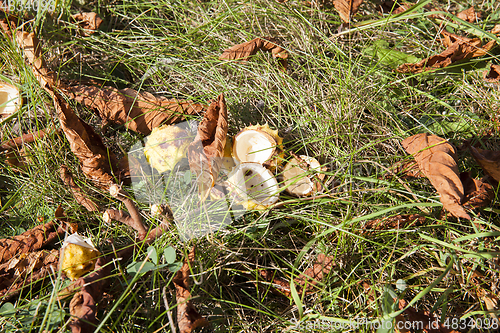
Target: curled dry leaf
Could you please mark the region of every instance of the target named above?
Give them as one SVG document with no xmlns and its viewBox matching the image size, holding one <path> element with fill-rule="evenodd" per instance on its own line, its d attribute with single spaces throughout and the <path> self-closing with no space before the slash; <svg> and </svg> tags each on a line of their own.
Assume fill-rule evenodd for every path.
<svg viewBox="0 0 500 333">
<path fill-rule="evenodd" d="M 84 36 L 88 36 L 94 33 L 99 27 L 102 23 L 103 21 L 96 13 L 92 12 L 84 12 L 76 14 L 75 14 L 70 17 L 75 20 L 83 30 L 83 34 Z"/>
<path fill-rule="evenodd" d="M 228 128 L 226 102 L 222 93 L 216 101 L 212 102 L 198 127 L 197 135 L 192 143 L 188 146 L 188 159 L 190 168 L 197 176 L 200 195 L 201 199 L 205 200 L 208 196 L 217 179 L 220 168 L 222 163 Z"/>
<path fill-rule="evenodd" d="M 355 15 L 363 1 L 364 0 L 335 0 L 334 2 L 334 6 L 337 11 L 338 11 L 341 18 L 345 23 L 350 23 L 351 21 L 351 17 Z"/>
<path fill-rule="evenodd" d="M 500 24 L 498 24 L 494 26 L 490 32 L 494 34 L 499 34 L 500 32 Z"/>
<path fill-rule="evenodd" d="M 446 327 L 446 325 L 442 324 L 439 317 L 434 317 L 428 312 L 419 311 L 412 307 L 408 307 L 396 320 L 401 322 L 396 322 L 396 327 L 423 327 L 422 331 L 428 333 L 460 333 L 459 331 L 453 330 Z M 399 300 L 399 308 L 400 310 L 404 309 L 407 305 L 406 300 Z"/>
<path fill-rule="evenodd" d="M 199 314 L 190 300 L 191 296 L 189 289 L 190 263 L 194 262 L 195 254 L 195 248 L 193 247 L 184 262 L 182 267 L 176 274 L 173 280 L 176 290 L 177 312 L 177 320 L 180 333 L 191 333 L 195 328 L 208 325 L 208 320 Z"/>
<path fill-rule="evenodd" d="M 470 39 L 463 37 L 459 37 L 441 53 L 422 60 L 420 62 L 411 64 L 401 64 L 396 70 L 401 73 L 420 73 L 425 71 L 447 67 L 448 66 L 459 61 L 482 56 L 488 53 L 497 43 L 493 40 L 483 45 L 481 41 L 478 38 Z M 451 38 L 453 34 L 449 34 L 444 37 Z M 443 43 L 448 44 L 448 41 Z"/>
<path fill-rule="evenodd" d="M 76 225 L 65 222 L 58 224 L 55 220 L 35 227 L 19 235 L 4 239 L 0 239 L 0 264 L 5 263 L 16 255 L 33 252 L 47 247 L 51 245 L 61 238 L 63 238 L 67 230 L 72 232 L 76 232 Z"/>
<path fill-rule="evenodd" d="M 483 77 L 486 82 L 493 83 L 499 83 L 500 81 L 500 65 L 496 65 L 492 64 L 490 67 L 490 70 L 488 71 L 483 72 Z"/>
<path fill-rule="evenodd" d="M 489 205 L 491 201 L 494 197 L 494 192 L 493 187 L 489 184 L 482 181 L 482 180 L 471 178 L 469 172 L 464 172 L 459 175 L 464 188 L 464 199 L 462 203 L 464 207 L 472 209 L 485 207 Z"/>
<path fill-rule="evenodd" d="M 41 283 L 45 277 L 58 271 L 59 250 L 40 250 L 42 251 L 20 253 L 6 262 L 0 265 L 0 302 L 10 299 L 21 292 L 23 288 L 28 287 L 33 288 L 34 284 Z"/>
<path fill-rule="evenodd" d="M 413 155 L 420 169 L 431 182 L 440 195 L 440 199 L 445 209 L 452 213 L 453 216 L 467 219 L 471 219 L 461 204 L 464 197 L 464 191 L 462 183 L 459 176 L 456 153 L 455 147 L 442 138 L 425 133 L 421 133 L 410 137 L 402 141 L 402 145 L 408 153 Z"/>
<path fill-rule="evenodd" d="M 305 292 L 309 294 L 315 292 L 314 287 L 317 283 L 322 281 L 336 265 L 333 256 L 328 256 L 324 254 L 319 254 L 312 266 L 294 279 L 294 282 L 298 288 L 297 292 L 302 294 L 302 288 L 306 288 Z M 269 270 L 260 270 L 259 275 L 267 282 L 271 283 L 271 291 L 275 294 L 285 295 L 287 297 L 291 297 L 290 281 L 285 280 L 277 277 Z"/>
<path fill-rule="evenodd" d="M 408 215 L 398 215 L 385 218 L 368 221 L 364 226 L 365 232 L 372 233 L 373 230 L 401 229 L 406 227 L 410 227 L 419 226 L 425 224 L 426 217 L 418 214 L 410 214 Z"/>
<path fill-rule="evenodd" d="M 485 150 L 471 146 L 470 149 L 472 155 L 476 161 L 486 173 L 498 182 L 500 182 L 500 151 L 495 151 Z"/>
<path fill-rule="evenodd" d="M 101 299 L 104 291 L 110 282 L 108 278 L 111 273 L 111 269 L 112 265 L 109 265 L 108 258 L 102 257 L 97 259 L 95 267 L 95 271 L 91 274 L 84 278 L 80 278 L 63 291 L 62 295 L 67 296 L 70 291 L 76 291 L 70 303 L 70 313 L 73 318 L 69 325 L 71 329 L 72 333 L 78 333 L 93 332 L 95 328 L 97 306 L 96 308 L 97 301 Z"/>
<path fill-rule="evenodd" d="M 56 74 L 48 69 L 45 62 L 43 55 L 43 51 L 38 39 L 34 33 L 29 33 L 25 31 L 16 31 L 16 39 L 17 43 L 24 52 L 25 57 L 31 66 L 33 73 L 41 85 L 45 89 L 54 87 L 57 83 L 57 79 Z"/>
<path fill-rule="evenodd" d="M 65 92 L 69 94 L 71 98 L 89 107 L 96 109 L 103 122 L 124 125 L 129 129 L 145 135 L 149 135 L 154 127 L 158 127 L 163 124 L 173 124 L 186 119 L 184 115 L 195 115 L 200 113 L 206 109 L 204 105 L 184 100 L 169 99 L 162 97 L 155 96 L 147 92 L 143 92 L 139 93 L 132 89 L 128 88 L 120 90 L 110 87 L 101 88 L 93 86 L 85 86 L 81 85 L 77 86 L 66 87 Z"/>
<path fill-rule="evenodd" d="M 61 164 L 60 171 L 60 177 L 67 186 L 69 187 L 72 192 L 74 197 L 79 204 L 83 206 L 89 211 L 100 211 L 101 207 L 96 203 L 75 183 L 72 175 L 67 166 Z"/>
<path fill-rule="evenodd" d="M 475 7 L 470 7 L 469 9 L 462 11 L 456 14 L 457 18 L 466 21 L 470 23 L 474 23 L 477 19 L 482 17 L 482 13 L 480 12 L 476 12 L 474 8 Z"/>
<path fill-rule="evenodd" d="M 63 131 L 69 141 L 71 150 L 80 161 L 83 173 L 100 187 L 107 188 L 114 183 L 113 170 L 117 170 L 117 161 L 115 156 L 111 151 L 107 149 L 99 135 L 87 124 L 77 116 L 66 101 L 57 93 L 49 92 L 53 98 L 54 105 Z"/>
<path fill-rule="evenodd" d="M 274 58 L 278 58 L 281 66 L 286 69 L 287 65 L 288 52 L 280 46 L 274 38 L 270 37 L 264 37 L 262 38 L 256 38 L 247 42 L 233 46 L 231 48 L 224 50 L 223 54 L 218 58 L 221 60 L 238 60 L 247 61 L 252 56 L 256 54 L 259 50 L 264 51 L 271 52 Z"/>
<path fill-rule="evenodd" d="M 400 3 L 399 1 L 397 2 L 390 0 L 388 0 L 383 2 L 380 6 L 382 13 L 389 13 L 393 15 L 396 15 L 401 13 L 407 10 L 416 3 L 404 2 Z"/>
</svg>

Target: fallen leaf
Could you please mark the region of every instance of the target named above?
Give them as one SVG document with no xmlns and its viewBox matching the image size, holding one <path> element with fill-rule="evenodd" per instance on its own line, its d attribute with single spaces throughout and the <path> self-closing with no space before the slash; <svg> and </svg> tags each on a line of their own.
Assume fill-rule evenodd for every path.
<svg viewBox="0 0 500 333">
<path fill-rule="evenodd" d="M 89 36 L 95 32 L 99 27 L 102 23 L 103 21 L 96 13 L 92 12 L 80 12 L 82 13 L 78 13 L 71 16 L 83 30 L 83 35 L 85 36 Z"/>
<path fill-rule="evenodd" d="M 401 315 L 398 319 L 403 322 L 399 323 L 395 323 L 397 327 L 417 327 L 422 328 L 422 331 L 426 333 L 460 333 L 459 331 L 453 330 L 446 327 L 446 325 L 442 324 L 439 317 L 434 317 L 428 312 L 419 311 L 412 307 L 408 307 Z M 399 308 L 400 310 L 404 309 L 407 305 L 406 300 L 399 300 Z"/>
<path fill-rule="evenodd" d="M 106 189 L 114 182 L 113 170 L 118 170 L 116 157 L 112 152 L 107 149 L 99 135 L 95 133 L 92 127 L 87 124 L 76 115 L 69 105 L 60 95 L 49 90 L 48 92 L 52 95 L 55 108 L 63 131 L 69 141 L 71 150 L 80 161 L 82 171 L 88 178 L 92 180 L 99 186 Z"/>
<path fill-rule="evenodd" d="M 335 8 L 338 12 L 342 20 L 346 23 L 350 23 L 351 21 L 351 17 L 355 15 L 363 1 L 364 0 L 335 0 L 334 2 L 334 6 Z"/>
<path fill-rule="evenodd" d="M 194 140 L 189 146 L 187 151 L 189 164 L 191 171 L 197 174 L 198 183 L 201 200 L 205 200 L 208 196 L 212 187 L 215 185 L 222 162 L 227 134 L 228 128 L 226 102 L 222 93 L 216 101 L 212 102 L 198 127 L 197 135 Z"/>
<path fill-rule="evenodd" d="M 302 288 L 306 288 L 305 292 L 308 294 L 315 292 L 314 287 L 317 283 L 322 281 L 329 273 L 336 264 L 333 256 L 327 256 L 324 254 L 319 254 L 312 266 L 294 279 L 294 282 L 299 289 L 298 294 L 302 293 Z M 275 294 L 285 295 L 287 297 L 291 297 L 290 281 L 285 280 L 275 276 L 271 270 L 260 270 L 259 275 L 267 282 L 271 283 L 271 291 Z"/>
<path fill-rule="evenodd" d="M 224 50 L 223 54 L 218 58 L 221 60 L 236 60 L 247 61 L 260 50 L 263 51 L 271 52 L 274 58 L 279 58 L 280 65 L 285 69 L 287 68 L 287 64 L 288 52 L 280 46 L 274 38 L 270 37 L 265 37 L 261 38 L 256 38 L 247 42 L 233 46 L 231 48 Z"/>
<path fill-rule="evenodd" d="M 462 204 L 465 207 L 470 209 L 479 208 L 485 207 L 489 205 L 491 201 L 494 197 L 494 192 L 493 187 L 489 184 L 482 181 L 482 180 L 471 178 L 469 172 L 464 172 L 459 175 L 464 188 L 464 198 Z"/>
<path fill-rule="evenodd" d="M 391 167 L 393 173 L 398 175 L 399 177 L 404 179 L 413 178 L 421 178 L 426 176 L 422 172 L 418 167 L 418 164 L 414 161 L 402 161 L 398 162 Z M 391 179 L 395 176 L 389 172 L 385 177 L 387 179 Z"/>
<path fill-rule="evenodd" d="M 177 320 L 180 333 L 191 333 L 195 328 L 208 325 L 208 320 L 199 314 L 190 300 L 192 298 L 189 289 L 190 264 L 194 261 L 195 255 L 195 248 L 193 247 L 184 262 L 183 266 L 176 274 L 173 279 L 176 290 L 177 312 Z"/>
<path fill-rule="evenodd" d="M 475 12 L 475 11 L 474 7 L 470 7 L 469 9 L 462 11 L 455 15 L 460 19 L 466 21 L 470 23 L 474 23 L 477 19 L 482 17 L 482 13 L 480 12 Z"/>
<path fill-rule="evenodd" d="M 89 211 L 99 211 L 101 210 L 100 206 L 96 203 L 84 192 L 82 190 L 79 186 L 77 186 L 70 171 L 65 165 L 61 165 L 60 170 L 60 177 L 63 181 L 71 190 L 75 199 L 79 204 L 83 206 Z"/>
<path fill-rule="evenodd" d="M 499 83 L 500 81 L 500 65 L 496 65 L 492 64 L 490 67 L 490 70 L 488 71 L 483 72 L 483 77 L 486 82 L 493 83 Z"/>
<path fill-rule="evenodd" d="M 17 43 L 24 52 L 24 55 L 31 66 L 34 74 L 42 87 L 46 89 L 54 87 L 58 82 L 56 74 L 47 68 L 43 55 L 43 51 L 38 39 L 34 33 L 29 33 L 25 31 L 16 31 L 16 39 Z"/>
<path fill-rule="evenodd" d="M 184 120 L 186 115 L 195 115 L 200 113 L 205 110 L 205 105 L 194 103 L 190 101 L 173 99 L 155 96 L 147 92 L 143 92 L 139 93 L 132 89 L 128 88 L 120 90 L 110 87 L 101 88 L 93 86 L 85 86 L 81 85 L 66 87 L 65 92 L 69 94 L 71 98 L 89 107 L 96 109 L 103 122 L 124 125 L 129 129 L 145 135 L 149 135 L 154 127 L 158 127 L 163 124 L 173 124 L 178 122 Z"/>
<path fill-rule="evenodd" d="M 418 214 L 410 214 L 406 215 L 398 215 L 376 220 L 367 221 L 363 227 L 369 234 L 371 230 L 379 230 L 398 229 L 402 229 L 406 227 L 410 227 L 423 225 L 426 221 L 426 217 Z"/>
<path fill-rule="evenodd" d="M 481 56 L 486 54 L 496 45 L 496 41 L 492 40 L 484 45 L 482 43 L 478 38 L 470 39 L 462 37 L 453 42 L 441 53 L 422 60 L 417 63 L 406 63 L 399 66 L 396 70 L 401 73 L 419 73 L 435 69 L 443 68 L 459 61 Z M 452 34 L 447 34 L 450 39 Z"/>
<path fill-rule="evenodd" d="M 63 221 L 59 226 L 56 222 L 52 221 L 35 227 L 19 235 L 4 239 L 0 239 L 0 264 L 5 263 L 16 255 L 33 252 L 47 247 L 59 240 L 63 238 L 67 230 L 74 232 L 76 227 Z"/>
<path fill-rule="evenodd" d="M 43 282 L 42 280 L 52 274 L 57 273 L 58 269 L 59 251 L 55 250 L 48 251 L 42 249 L 41 251 L 20 253 L 6 262 L 0 265 L 0 302 L 8 300 L 22 292 L 23 288 L 28 287 L 32 290 L 35 286 L 35 284 Z"/>
<path fill-rule="evenodd" d="M 21 20 L 19 17 L 5 13 L 5 17 L 1 18 L 0 21 L 0 31 L 3 33 L 10 39 L 13 37 L 12 32 L 19 24 Z"/>
<path fill-rule="evenodd" d="M 402 145 L 407 152 L 413 155 L 420 169 L 431 182 L 440 195 L 440 199 L 445 209 L 452 213 L 456 217 L 470 219 L 470 217 L 461 205 L 464 197 L 464 191 L 462 183 L 459 176 L 456 153 L 455 147 L 442 138 L 425 133 L 421 133 L 410 137 L 402 141 Z"/>
<path fill-rule="evenodd" d="M 407 10 L 416 4 L 407 2 L 400 3 L 399 1 L 395 2 L 396 1 L 388 0 L 390 1 L 385 1 L 381 4 L 381 8 L 383 13 L 389 13 L 393 15 L 396 15 L 401 13 Z"/>
<path fill-rule="evenodd" d="M 365 280 L 361 282 L 361 284 L 363 287 L 365 294 L 367 294 L 367 305 L 369 305 L 374 304 L 376 297 L 374 289 L 373 289 L 368 281 Z"/>
<path fill-rule="evenodd" d="M 486 173 L 498 182 L 500 182 L 500 151 L 495 151 L 485 150 L 471 146 L 470 149 L 472 155 L 476 161 Z"/>
<path fill-rule="evenodd" d="M 495 34 L 499 34 L 500 32 L 500 24 L 495 25 L 492 29 L 491 32 L 491 33 Z"/>
</svg>

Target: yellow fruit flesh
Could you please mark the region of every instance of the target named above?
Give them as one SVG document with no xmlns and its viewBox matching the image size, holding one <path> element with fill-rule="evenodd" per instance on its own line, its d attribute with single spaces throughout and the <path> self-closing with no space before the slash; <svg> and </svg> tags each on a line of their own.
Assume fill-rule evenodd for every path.
<svg viewBox="0 0 500 333">
<path fill-rule="evenodd" d="M 99 255 L 100 255 L 99 251 L 86 247 L 75 244 L 67 244 L 63 250 L 63 258 L 61 264 L 61 269 L 66 275 L 70 280 L 75 280 L 90 271 L 94 270 L 96 261 Z"/>
</svg>

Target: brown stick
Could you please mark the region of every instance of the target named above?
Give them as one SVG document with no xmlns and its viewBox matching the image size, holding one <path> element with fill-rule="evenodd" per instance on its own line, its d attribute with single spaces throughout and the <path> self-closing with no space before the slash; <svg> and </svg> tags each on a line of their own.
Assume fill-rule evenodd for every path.
<svg viewBox="0 0 500 333">
<path fill-rule="evenodd" d="M 43 129 L 45 130 L 41 130 L 34 132 L 23 134 L 22 136 L 18 137 L 5 141 L 0 144 L 0 150 L 7 150 L 16 149 L 21 147 L 26 143 L 31 143 L 46 136 L 48 133 L 47 129 Z"/>
<path fill-rule="evenodd" d="M 142 221 L 142 218 L 138 209 L 132 200 L 128 196 L 126 192 L 117 185 L 113 184 L 110 188 L 109 191 L 112 196 L 124 203 L 130 215 L 131 219 L 127 219 L 127 222 L 123 221 L 119 221 L 125 223 L 130 226 L 134 229 L 139 233 L 139 239 L 143 240 L 147 233 L 147 230 Z"/>
<path fill-rule="evenodd" d="M 63 181 L 71 190 L 77 202 L 91 212 L 97 211 L 101 211 L 102 209 L 100 206 L 87 196 L 87 194 L 75 183 L 72 175 L 67 166 L 61 164 L 60 171 L 60 176 Z"/>
</svg>

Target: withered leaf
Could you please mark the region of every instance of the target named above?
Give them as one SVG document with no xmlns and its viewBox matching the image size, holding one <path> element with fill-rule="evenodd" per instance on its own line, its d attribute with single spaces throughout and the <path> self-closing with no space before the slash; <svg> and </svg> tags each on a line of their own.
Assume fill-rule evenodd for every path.
<svg viewBox="0 0 500 333">
<path fill-rule="evenodd" d="M 420 62 L 411 64 L 408 63 L 400 65 L 396 70 L 401 73 L 419 73 L 435 69 L 443 68 L 459 61 L 482 56 L 488 53 L 497 43 L 493 40 L 483 45 L 481 41 L 478 38 L 470 39 L 462 37 L 451 43 L 442 53 L 441 53 L 422 60 Z M 452 34 L 447 34 L 450 39 Z"/>
<path fill-rule="evenodd" d="M 212 102 L 198 127 L 197 135 L 194 140 L 189 146 L 187 151 L 190 168 L 197 175 L 201 200 L 205 200 L 208 196 L 217 179 L 221 164 L 228 130 L 227 111 L 224 95 L 220 94 L 217 101 Z"/>
<path fill-rule="evenodd" d="M 94 272 L 84 278 L 80 278 L 68 287 L 62 292 L 61 297 L 65 297 L 72 291 L 76 291 L 70 303 L 70 313 L 73 318 L 69 325 L 71 329 L 72 333 L 78 333 L 93 332 L 97 321 L 96 316 L 96 303 L 101 299 L 105 289 L 109 283 L 109 279 L 107 279 L 111 273 L 111 266 L 105 257 L 99 257 L 96 263 Z"/>
<path fill-rule="evenodd" d="M 380 6 L 383 13 L 389 13 L 393 15 L 396 15 L 401 13 L 405 11 L 415 4 L 414 3 L 404 2 L 402 3 L 398 1 L 397 2 L 390 0 L 388 0 L 383 2 Z"/>
<path fill-rule="evenodd" d="M 424 329 L 421 331 L 428 333 L 461 333 L 458 331 L 450 329 L 443 324 L 441 322 L 439 318 L 433 316 L 428 312 L 419 311 L 412 307 L 408 307 L 397 319 L 399 321 L 404 321 L 401 323 L 396 323 L 396 327 L 421 327 Z M 405 300 L 401 299 L 399 302 L 399 308 L 400 310 L 404 309 L 407 305 Z M 409 322 L 412 324 L 405 323 L 403 322 Z"/>
<path fill-rule="evenodd" d="M 492 29 L 491 32 L 491 33 L 495 34 L 499 34 L 500 32 L 500 24 L 495 25 Z"/>
<path fill-rule="evenodd" d="M 53 221 L 35 227 L 19 235 L 4 239 L 0 239 L 0 265 L 6 262 L 16 255 L 33 252 L 51 245 L 58 240 L 65 237 L 64 235 L 68 229 L 73 232 L 75 226 L 64 222 L 60 225 Z"/>
<path fill-rule="evenodd" d="M 482 17 L 482 13 L 480 12 L 475 12 L 475 11 L 474 7 L 470 7 L 470 8 L 460 12 L 456 14 L 457 18 L 472 23 L 474 23 L 477 19 Z"/>
<path fill-rule="evenodd" d="M 83 12 L 75 14 L 70 17 L 75 20 L 83 30 L 83 35 L 88 36 L 94 33 L 99 27 L 102 24 L 103 20 L 94 12 Z"/>
<path fill-rule="evenodd" d="M 471 146 L 470 149 L 472 155 L 476 161 L 483 169 L 486 173 L 498 182 L 500 182 L 500 151 L 495 151 L 485 150 Z"/>
<path fill-rule="evenodd" d="M 333 256 L 328 256 L 322 253 L 318 255 L 318 256 L 312 266 L 293 280 L 298 290 L 299 294 L 302 293 L 302 288 L 306 288 L 305 292 L 309 294 L 314 292 L 314 286 L 325 278 L 336 264 Z M 291 297 L 290 281 L 285 280 L 278 277 L 274 276 L 272 272 L 268 270 L 260 270 L 259 275 L 271 284 L 271 291 L 276 294 L 281 294 L 287 297 Z"/>
<path fill-rule="evenodd" d="M 78 203 L 83 206 L 89 211 L 100 211 L 101 209 L 98 204 L 93 201 L 74 181 L 73 177 L 70 171 L 67 166 L 61 164 L 60 171 L 60 176 L 64 183 L 69 187 L 73 194 L 73 195 Z"/>
<path fill-rule="evenodd" d="M 185 100 L 169 99 L 163 97 L 159 97 L 147 92 L 138 92 L 129 88 L 119 90 L 112 87 L 105 87 L 101 88 L 93 86 L 87 86 L 82 85 L 66 87 L 66 91 L 72 98 L 86 106 L 96 109 L 103 121 L 126 126 L 126 128 L 145 135 L 149 135 L 153 128 L 157 127 L 163 124 L 171 124 L 176 123 L 185 119 L 185 115 L 195 115 L 200 113 L 206 109 L 204 105 Z"/>
<path fill-rule="evenodd" d="M 464 197 L 464 190 L 459 174 L 455 147 L 443 139 L 437 136 L 425 133 L 421 133 L 410 137 L 402 141 L 402 145 L 408 153 L 413 155 L 420 169 L 431 182 L 440 195 L 440 199 L 445 209 L 452 213 L 453 216 L 467 219 L 471 219 L 461 204 Z"/>
<path fill-rule="evenodd" d="M 407 227 L 419 226 L 424 224 L 426 220 L 426 217 L 418 214 L 408 214 L 406 215 L 398 215 L 385 218 L 367 221 L 364 226 L 365 231 L 369 233 L 374 230 L 401 229 Z"/>
<path fill-rule="evenodd" d="M 334 6 L 337 11 L 338 11 L 341 18 L 345 23 L 350 23 L 351 19 L 351 17 L 355 15 L 363 1 L 364 0 L 335 0 L 334 2 Z"/>
<path fill-rule="evenodd" d="M 490 67 L 490 70 L 488 71 L 483 72 L 483 77 L 486 82 L 493 83 L 499 83 L 500 81 L 500 65 L 496 65 L 492 64 Z"/>
<path fill-rule="evenodd" d="M 177 320 L 180 333 L 191 333 L 195 328 L 208 325 L 208 320 L 199 314 L 190 300 L 191 296 L 189 289 L 190 263 L 194 262 L 195 254 L 195 248 L 193 247 L 184 262 L 183 266 L 176 274 L 173 280 L 176 290 L 177 312 Z"/>
<path fill-rule="evenodd" d="M 17 43 L 24 52 L 24 55 L 31 66 L 33 71 L 33 73 L 44 89 L 51 88 L 57 84 L 57 78 L 54 72 L 50 71 L 47 67 L 43 55 L 43 51 L 38 39 L 34 33 L 29 33 L 25 31 L 16 31 L 16 39 Z"/>
<path fill-rule="evenodd" d="M 494 192 L 493 188 L 490 184 L 486 183 L 481 180 L 472 178 L 468 172 L 464 172 L 459 175 L 464 188 L 464 198 L 462 204 L 465 207 L 473 209 L 476 208 L 480 208 L 488 206 L 494 197 Z"/>
<path fill-rule="evenodd" d="M 265 37 L 261 38 L 256 38 L 247 42 L 233 46 L 231 48 L 224 50 L 223 54 L 218 58 L 221 60 L 240 60 L 245 61 L 249 60 L 251 56 L 255 55 L 259 50 L 264 51 L 271 52 L 274 58 L 278 58 L 281 66 L 286 69 L 287 65 L 288 52 L 280 46 L 274 38 L 270 37 Z"/>
<path fill-rule="evenodd" d="M 39 282 L 50 274 L 56 273 L 58 270 L 59 250 L 53 250 L 49 251 L 45 250 L 20 253 L 6 262 L 0 265 L 0 302 L 8 300 L 21 292 L 23 288 L 28 287 L 33 288 L 35 283 Z"/>
<path fill-rule="evenodd" d="M 106 148 L 99 135 L 95 133 L 92 127 L 87 124 L 77 116 L 66 101 L 57 93 L 50 92 L 53 98 L 55 108 L 63 131 L 69 141 L 71 150 L 80 161 L 82 170 L 85 175 L 99 186 L 107 189 L 114 181 L 113 170 L 118 170 L 116 156 Z"/>
</svg>

